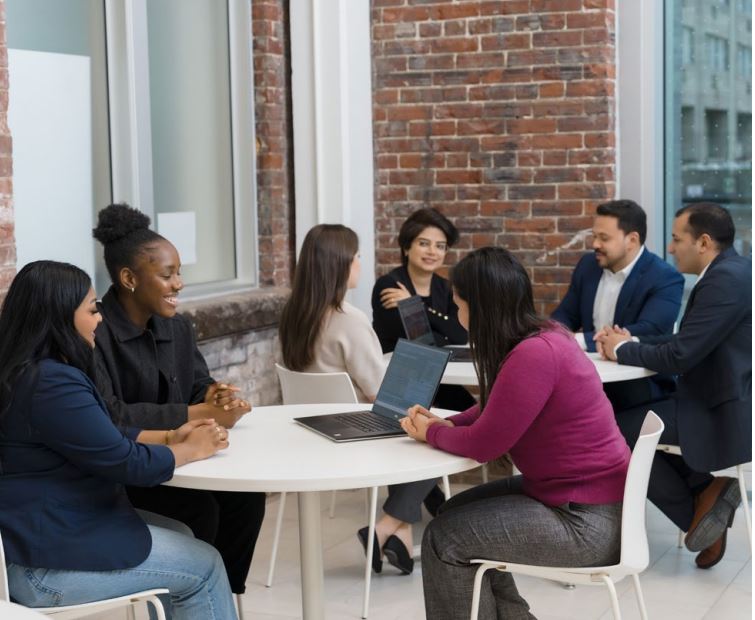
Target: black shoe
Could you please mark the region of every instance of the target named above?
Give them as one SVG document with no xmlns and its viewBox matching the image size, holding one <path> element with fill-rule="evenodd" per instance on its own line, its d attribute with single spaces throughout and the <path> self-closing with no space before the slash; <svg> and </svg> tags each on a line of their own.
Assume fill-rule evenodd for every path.
<svg viewBox="0 0 755 620">
<path fill-rule="evenodd" d="M 372 564 L 372 568 L 375 573 L 381 573 L 382 569 L 382 561 L 380 555 L 380 549 L 378 539 L 376 534 L 374 534 Z M 367 541 L 368 527 L 364 527 L 357 531 L 358 538 L 363 547 L 365 554 L 367 553 L 368 539 Z"/>
<path fill-rule="evenodd" d="M 387 540 L 383 548 L 383 553 L 390 564 L 399 569 L 405 575 L 411 574 L 414 566 L 414 561 L 403 542 L 395 535 L 391 535 Z"/>
<path fill-rule="evenodd" d="M 440 507 L 446 500 L 445 495 L 437 485 L 433 487 L 433 488 L 423 500 L 423 504 L 430 514 L 431 516 L 436 517 Z"/>
</svg>

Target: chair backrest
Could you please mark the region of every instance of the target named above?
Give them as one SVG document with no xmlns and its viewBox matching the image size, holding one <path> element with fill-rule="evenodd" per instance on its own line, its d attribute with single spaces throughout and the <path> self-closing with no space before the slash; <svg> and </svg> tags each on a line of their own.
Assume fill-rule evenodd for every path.
<svg viewBox="0 0 755 620">
<path fill-rule="evenodd" d="M 623 501 L 621 540 L 621 555 L 620 564 L 637 572 L 644 570 L 649 562 L 649 552 L 646 528 L 646 499 L 652 463 L 660 436 L 664 428 L 662 420 L 652 411 L 648 411 L 642 426 L 639 437 L 632 452 L 626 480 Z"/>
<path fill-rule="evenodd" d="M 276 363 L 275 367 L 281 387 L 283 404 L 341 403 L 357 403 L 358 399 L 349 375 L 345 372 L 325 373 L 298 372 L 289 370 Z"/>
<path fill-rule="evenodd" d="M 7 571 L 4 552 L 1 534 L 0 537 L 0 601 L 5 601 L 10 602 L 9 588 L 8 584 Z"/>
</svg>

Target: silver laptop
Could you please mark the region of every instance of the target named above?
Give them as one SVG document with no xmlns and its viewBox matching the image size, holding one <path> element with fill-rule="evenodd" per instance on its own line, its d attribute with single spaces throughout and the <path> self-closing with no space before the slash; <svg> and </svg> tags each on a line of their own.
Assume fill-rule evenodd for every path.
<svg viewBox="0 0 755 620">
<path fill-rule="evenodd" d="M 416 295 L 398 302 L 398 310 L 407 340 L 431 346 L 436 346 L 435 338 L 421 297 Z M 457 362 L 472 361 L 471 351 L 468 346 L 461 347 L 449 345 L 448 350 L 452 351 L 451 361 Z"/>
<path fill-rule="evenodd" d="M 450 356 L 450 350 L 428 346 L 400 339 L 392 355 L 375 401 L 370 409 L 344 413 L 294 418 L 296 422 L 336 442 L 345 442 L 390 437 L 405 434 L 398 421 L 406 415 L 407 409 L 417 403 L 428 409 L 433 401 Z"/>
</svg>

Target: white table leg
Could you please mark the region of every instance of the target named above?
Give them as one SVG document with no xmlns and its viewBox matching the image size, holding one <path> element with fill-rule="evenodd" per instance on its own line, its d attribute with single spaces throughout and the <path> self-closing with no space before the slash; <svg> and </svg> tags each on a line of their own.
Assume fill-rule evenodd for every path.
<svg viewBox="0 0 755 620">
<path fill-rule="evenodd" d="M 320 492 L 300 492 L 298 496 L 300 551 L 303 620 L 324 620 L 324 604 L 323 587 L 324 583 L 320 504 Z"/>
</svg>

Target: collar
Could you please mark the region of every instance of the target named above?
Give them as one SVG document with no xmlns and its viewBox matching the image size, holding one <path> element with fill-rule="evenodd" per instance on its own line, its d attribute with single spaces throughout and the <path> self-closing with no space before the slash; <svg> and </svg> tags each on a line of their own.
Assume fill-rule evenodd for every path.
<svg viewBox="0 0 755 620">
<path fill-rule="evenodd" d="M 695 283 L 699 282 L 711 267 L 713 267 L 718 263 L 725 259 L 735 256 L 738 256 L 738 254 L 734 247 L 730 247 L 716 255 L 712 261 L 702 270 L 697 279 Z"/>
<path fill-rule="evenodd" d="M 147 331 L 151 331 L 156 341 L 172 341 L 172 331 L 168 322 L 170 320 L 153 315 L 149 320 L 145 331 L 134 324 L 127 316 L 124 309 L 118 300 L 114 286 L 111 286 L 98 305 L 110 329 L 118 340 L 123 342 L 139 338 Z"/>
<path fill-rule="evenodd" d="M 610 277 L 614 277 L 621 276 L 622 280 L 626 280 L 641 257 L 645 250 L 644 245 L 642 245 L 637 255 L 633 261 L 624 268 L 617 272 L 612 272 L 608 269 L 603 269 L 604 273 L 605 273 Z"/>
</svg>

